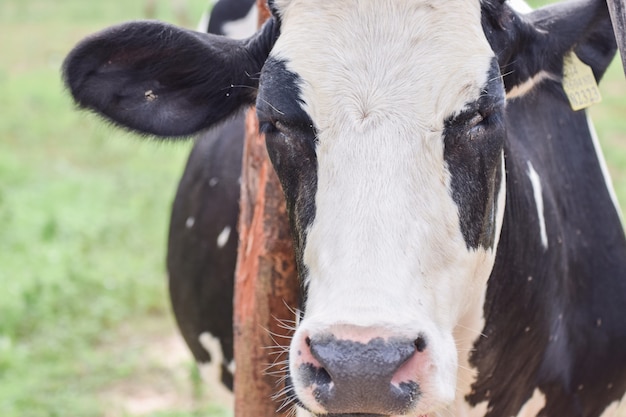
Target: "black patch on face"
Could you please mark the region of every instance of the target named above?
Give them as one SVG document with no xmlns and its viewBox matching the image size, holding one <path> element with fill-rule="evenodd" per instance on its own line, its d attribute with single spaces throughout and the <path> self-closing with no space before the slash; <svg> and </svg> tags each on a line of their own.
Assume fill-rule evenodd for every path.
<svg viewBox="0 0 626 417">
<path fill-rule="evenodd" d="M 498 191 L 502 180 L 501 157 L 505 135 L 504 114 L 504 92 L 498 66 L 495 58 L 492 63 L 487 82 L 478 100 L 467 105 L 465 110 L 447 119 L 444 124 L 444 158 L 451 175 L 452 198 L 458 206 L 461 230 L 468 248 L 476 249 L 480 246 L 492 249 L 495 239 L 496 219 Z"/>
<path fill-rule="evenodd" d="M 292 233 L 294 240 L 298 270 L 302 284 L 307 273 L 303 258 L 307 229 L 315 217 L 315 198 L 317 187 L 316 129 L 309 115 L 303 110 L 300 95 L 301 78 L 287 69 L 284 62 L 270 57 L 266 63 L 261 74 L 260 87 L 257 100 L 257 111 L 261 132 L 265 134 L 268 154 L 281 183 L 286 199 Z M 305 304 L 306 290 L 303 286 L 300 303 L 302 309 Z"/>
</svg>

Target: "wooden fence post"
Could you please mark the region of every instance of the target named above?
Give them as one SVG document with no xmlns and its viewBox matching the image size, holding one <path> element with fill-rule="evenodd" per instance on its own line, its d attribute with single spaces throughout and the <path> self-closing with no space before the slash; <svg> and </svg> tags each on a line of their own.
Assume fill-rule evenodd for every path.
<svg viewBox="0 0 626 417">
<path fill-rule="evenodd" d="M 625 73 L 626 75 L 626 7 L 624 4 L 624 0 L 607 0 L 608 5 L 615 34 Z"/>
<path fill-rule="evenodd" d="M 281 346 L 288 346 L 290 333 L 284 323 L 291 323 L 295 316 L 290 310 L 296 305 L 298 293 L 297 274 L 284 197 L 280 184 L 267 155 L 264 136 L 258 133 L 258 122 L 253 108 L 247 115 L 241 193 L 239 228 L 240 239 L 235 284 L 234 343 L 236 370 L 234 385 L 236 417 L 262 417 L 287 416 L 290 407 L 280 410 L 281 398 L 273 401 L 272 397 L 285 386 L 280 374 L 287 356 Z M 266 6 L 266 1 L 258 0 L 259 14 L 263 22 L 269 15 Z"/>
</svg>

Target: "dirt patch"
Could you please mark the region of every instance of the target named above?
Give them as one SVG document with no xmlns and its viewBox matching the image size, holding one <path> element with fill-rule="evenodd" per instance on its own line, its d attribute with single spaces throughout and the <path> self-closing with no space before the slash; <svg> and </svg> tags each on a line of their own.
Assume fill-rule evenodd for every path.
<svg viewBox="0 0 626 417">
<path fill-rule="evenodd" d="M 216 396 L 214 392 L 219 392 L 211 381 L 205 382 L 200 379 L 195 363 L 182 338 L 172 323 L 161 317 L 151 319 L 139 326 L 129 324 L 120 329 L 110 350 L 113 358 L 126 352 L 140 353 L 140 359 L 127 376 L 118 379 L 104 390 L 99 397 L 106 410 L 103 417 L 136 417 L 170 412 L 182 417 L 187 412 L 194 415 L 199 412 L 207 416 L 225 416 L 231 414 L 227 411 L 232 408 L 229 396 Z"/>
</svg>

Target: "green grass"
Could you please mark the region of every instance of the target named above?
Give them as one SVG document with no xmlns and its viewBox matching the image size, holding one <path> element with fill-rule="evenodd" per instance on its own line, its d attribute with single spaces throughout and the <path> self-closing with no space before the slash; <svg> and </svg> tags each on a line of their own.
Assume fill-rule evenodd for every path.
<svg viewBox="0 0 626 417">
<path fill-rule="evenodd" d="M 152 417 L 176 417 L 228 415 L 205 400 L 205 395 L 190 361 L 181 368 L 182 375 L 173 375 L 159 363 L 146 363 L 145 353 L 160 342 L 161 335 L 174 332 L 167 298 L 164 259 L 170 204 L 191 144 L 152 144 L 107 127 L 93 116 L 75 111 L 60 82 L 59 67 L 65 54 L 82 36 L 113 23 L 143 17 L 143 0 L 115 0 L 92 2 L 81 0 L 0 0 L 0 208 L 0 417 L 62 417 L 121 416 L 124 412 L 111 413 L 112 405 L 106 393 L 123 386 L 135 389 L 159 381 L 174 380 L 172 388 L 192 399 L 185 410 L 148 413 Z M 602 87 L 604 103 L 592 109 L 621 202 L 626 205 L 626 85 L 619 63 L 613 64 Z M 202 0 L 189 1 L 188 21 L 193 23 L 207 4 Z M 179 19 L 165 0 L 160 0 L 157 17 L 171 21 Z"/>
<path fill-rule="evenodd" d="M 120 334 L 122 324 L 142 334 L 173 332 L 166 289 L 164 258 L 170 204 L 191 143 L 165 144 L 148 143 L 104 126 L 97 118 L 76 111 L 61 84 L 58 70 L 65 54 L 82 36 L 115 22 L 142 17 L 143 1 L 3 0 L 0 4 L 0 102 L 0 284 L 0 415 L 6 417 L 99 416 L 110 415 L 111 406 L 101 393 L 142 373 L 149 375 L 156 369 L 141 369 L 143 355 L 150 343 L 128 346 L 129 336 Z M 199 398 L 187 413 L 153 414 L 161 416 L 224 415 Z M 189 20 L 194 22 L 206 5 L 206 1 L 190 1 Z M 159 2 L 159 19 L 175 20 L 167 1 Z M 194 371 L 189 365 L 186 378 L 192 380 Z"/>
</svg>

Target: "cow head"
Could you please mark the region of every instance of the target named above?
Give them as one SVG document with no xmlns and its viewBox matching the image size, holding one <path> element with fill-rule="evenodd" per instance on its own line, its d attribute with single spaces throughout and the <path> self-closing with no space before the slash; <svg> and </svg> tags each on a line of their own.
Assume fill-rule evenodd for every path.
<svg viewBox="0 0 626 417">
<path fill-rule="evenodd" d="M 303 291 L 300 322 L 291 344 L 289 370 L 292 392 L 299 405 L 315 414 L 424 415 L 446 407 L 467 389 L 472 373 L 465 373 L 466 357 L 481 329 L 482 305 L 487 282 L 494 260 L 504 211 L 506 118 L 505 98 L 522 94 L 533 81 L 548 80 L 558 89 L 564 55 L 574 47 L 582 60 L 603 69 L 613 53 L 607 38 L 608 15 L 603 1 L 581 1 L 521 15 L 498 0 L 330 1 L 278 0 L 270 2 L 274 17 L 251 39 L 240 41 L 196 33 L 155 22 L 135 22 L 117 26 L 87 38 L 72 51 L 64 65 L 65 81 L 80 106 L 96 111 L 115 123 L 145 134 L 180 137 L 214 125 L 242 107 L 256 103 L 261 129 L 266 135 L 268 152 L 285 191 Z"/>
</svg>

